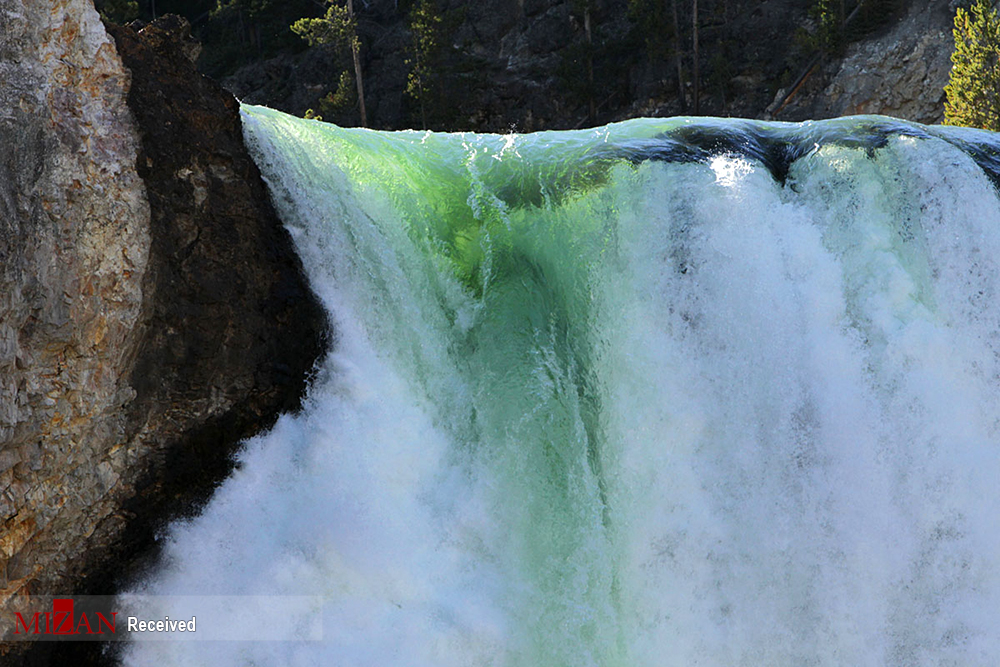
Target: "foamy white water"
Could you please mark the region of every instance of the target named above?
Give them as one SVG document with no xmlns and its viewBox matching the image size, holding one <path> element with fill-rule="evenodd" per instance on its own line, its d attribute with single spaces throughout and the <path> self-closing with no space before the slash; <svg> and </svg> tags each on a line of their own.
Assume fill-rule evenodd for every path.
<svg viewBox="0 0 1000 667">
<path fill-rule="evenodd" d="M 337 340 L 299 416 L 282 418 L 271 433 L 247 442 L 239 468 L 199 517 L 169 530 L 163 568 L 135 590 L 146 595 L 310 595 L 322 600 L 302 617 L 322 616 L 323 641 L 133 643 L 126 665 L 576 666 L 997 665 L 1000 652 L 1000 201 L 983 165 L 997 153 L 990 134 L 914 126 L 873 118 L 794 125 L 669 119 L 633 121 L 594 130 L 504 137 L 348 130 L 245 106 L 246 135 L 317 292 L 330 311 Z"/>
</svg>

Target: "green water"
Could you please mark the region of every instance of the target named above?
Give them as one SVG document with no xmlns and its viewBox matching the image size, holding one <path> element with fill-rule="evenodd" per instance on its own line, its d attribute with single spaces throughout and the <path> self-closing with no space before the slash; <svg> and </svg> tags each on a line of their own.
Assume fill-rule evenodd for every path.
<svg viewBox="0 0 1000 667">
<path fill-rule="evenodd" d="M 247 447 L 241 469 L 196 522 L 173 529 L 167 566 L 146 584 L 152 592 L 303 592 L 323 596 L 325 641 L 280 648 L 259 645 L 202 652 L 217 663 L 554 667 L 674 665 L 991 665 L 1000 655 L 991 621 L 1000 613 L 1000 436 L 1000 266 L 1000 213 L 987 165 L 990 136 L 867 118 L 798 125 L 691 119 L 636 120 L 591 130 L 508 136 L 350 130 L 245 105 L 246 136 L 315 289 L 329 309 L 337 343 L 318 374 L 305 411 Z M 182 648 L 135 649 L 134 658 L 201 664 Z"/>
</svg>

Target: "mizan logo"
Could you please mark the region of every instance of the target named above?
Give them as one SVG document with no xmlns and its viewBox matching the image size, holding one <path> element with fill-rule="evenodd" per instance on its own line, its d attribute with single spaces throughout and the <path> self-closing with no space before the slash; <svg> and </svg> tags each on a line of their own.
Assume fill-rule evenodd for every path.
<svg viewBox="0 0 1000 667">
<path fill-rule="evenodd" d="M 52 611 L 35 612 L 26 619 L 21 612 L 15 612 L 15 635 L 53 635 L 57 636 L 114 634 L 117 612 L 110 612 L 110 621 L 102 612 L 91 612 L 90 618 L 86 612 L 74 615 L 74 599 L 54 599 L 52 603 Z"/>
</svg>

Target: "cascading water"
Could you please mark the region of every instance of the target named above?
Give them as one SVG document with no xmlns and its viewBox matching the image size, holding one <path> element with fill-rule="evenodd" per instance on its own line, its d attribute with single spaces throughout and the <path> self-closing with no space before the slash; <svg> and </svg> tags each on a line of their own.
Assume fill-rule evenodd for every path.
<svg viewBox="0 0 1000 667">
<path fill-rule="evenodd" d="M 162 568 L 137 589 L 152 595 L 320 595 L 324 640 L 294 643 L 135 643 L 128 648 L 127 664 L 575 667 L 579 666 L 1000 665 L 1000 205 L 992 181 L 996 150 L 990 133 L 918 126 L 871 117 L 795 125 L 684 119 L 635 120 L 592 130 L 504 136 L 351 130 L 244 106 L 245 134 L 317 291 L 331 313 L 337 343 L 314 382 L 305 410 L 245 445 L 240 466 L 200 517 L 170 529 Z"/>
</svg>

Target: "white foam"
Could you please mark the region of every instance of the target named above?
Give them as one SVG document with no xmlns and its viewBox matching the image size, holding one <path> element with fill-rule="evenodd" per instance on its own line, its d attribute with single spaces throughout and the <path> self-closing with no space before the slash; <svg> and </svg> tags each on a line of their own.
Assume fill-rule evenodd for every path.
<svg viewBox="0 0 1000 667">
<path fill-rule="evenodd" d="M 246 445 L 239 469 L 198 518 L 170 529 L 164 568 L 138 589 L 145 594 L 322 595 L 323 642 L 133 645 L 127 664 L 511 665 L 521 667 L 600 665 L 992 665 L 1000 661 L 1000 492 L 1000 360 L 1000 217 L 993 187 L 968 157 L 938 140 L 895 139 L 875 154 L 827 145 L 795 163 L 783 188 L 757 163 L 721 156 L 708 165 L 653 163 L 613 169 L 602 187 L 553 203 L 543 182 L 541 208 L 504 204 L 475 160 L 545 160 L 545 149 L 518 135 L 489 140 L 424 134 L 412 140 L 443 154 L 461 145 L 470 180 L 500 220 L 487 234 L 482 297 L 470 295 L 415 229 L 406 198 L 349 175 L 322 131 L 257 111 L 247 116 L 248 132 L 315 287 L 334 315 L 337 340 L 303 411 Z M 509 279 L 504 267 L 517 260 L 530 269 Z"/>
</svg>

